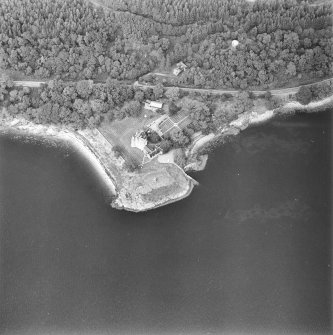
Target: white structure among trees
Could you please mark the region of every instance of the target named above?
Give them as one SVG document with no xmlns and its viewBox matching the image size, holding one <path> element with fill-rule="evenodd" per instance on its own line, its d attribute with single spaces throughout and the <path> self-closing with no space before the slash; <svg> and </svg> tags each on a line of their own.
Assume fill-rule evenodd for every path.
<svg viewBox="0 0 333 335">
<path fill-rule="evenodd" d="M 144 108 L 152 111 L 155 112 L 163 107 L 163 103 L 162 102 L 146 100 L 144 107 Z"/>
<path fill-rule="evenodd" d="M 236 48 L 239 44 L 239 41 L 237 40 L 233 40 L 232 43 L 232 48 Z"/>
<path fill-rule="evenodd" d="M 176 64 L 176 68 L 173 70 L 173 74 L 177 76 L 188 67 L 182 62 L 180 62 Z"/>
</svg>

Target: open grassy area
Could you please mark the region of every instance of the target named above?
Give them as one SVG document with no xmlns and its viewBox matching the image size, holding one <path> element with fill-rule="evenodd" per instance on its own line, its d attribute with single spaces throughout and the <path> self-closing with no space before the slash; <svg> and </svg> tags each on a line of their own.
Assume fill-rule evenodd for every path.
<svg viewBox="0 0 333 335">
<path fill-rule="evenodd" d="M 155 158 L 133 174 L 131 174 L 124 180 L 123 187 L 120 191 L 120 199 L 125 206 L 128 201 L 132 204 L 137 204 L 139 207 L 142 202 L 147 205 L 154 206 L 166 202 L 173 201 L 187 195 L 191 192 L 193 185 L 182 169 L 173 164 L 167 164 L 161 163 Z"/>
<path fill-rule="evenodd" d="M 133 162 L 137 164 L 141 164 L 144 155 L 142 151 L 136 148 L 131 147 L 131 139 L 134 134 L 139 130 L 143 129 L 147 125 L 153 121 L 160 117 L 160 114 L 145 110 L 139 118 L 128 117 L 122 120 L 118 120 L 110 122 L 103 122 L 98 129 L 102 133 L 106 139 L 114 145 L 118 145 L 122 148 L 124 152 L 123 157 L 128 163 Z"/>
<path fill-rule="evenodd" d="M 160 118 L 162 114 L 145 109 L 144 109 L 140 117 L 127 117 L 123 120 L 105 121 L 99 126 L 98 130 L 105 138 L 105 139 L 111 143 L 113 147 L 118 147 L 119 152 L 129 166 L 135 166 L 142 165 L 142 162 L 147 163 L 147 158 L 144 162 L 144 154 L 140 149 L 131 147 L 131 139 L 137 132 L 142 130 L 154 121 Z M 164 136 L 168 136 L 173 130 L 182 129 L 189 125 L 192 121 L 187 110 L 181 110 L 176 115 L 168 116 L 159 124 L 159 128 Z M 164 101 L 164 112 L 168 113 L 168 102 Z M 183 102 L 184 98 L 180 101 Z"/>
</svg>

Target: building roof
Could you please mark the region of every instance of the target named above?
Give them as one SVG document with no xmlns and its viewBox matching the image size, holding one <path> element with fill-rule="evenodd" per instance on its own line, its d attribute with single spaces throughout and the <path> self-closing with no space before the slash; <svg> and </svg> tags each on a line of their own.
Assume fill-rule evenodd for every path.
<svg viewBox="0 0 333 335">
<path fill-rule="evenodd" d="M 144 107 L 144 108 L 154 111 L 163 107 L 163 103 L 162 102 L 146 100 Z"/>
<path fill-rule="evenodd" d="M 160 108 L 164 107 L 163 106 L 163 103 L 162 102 L 152 101 L 151 100 L 150 105 L 151 107 Z"/>
<path fill-rule="evenodd" d="M 182 72 L 182 69 L 176 68 L 173 70 L 173 74 L 177 76 Z"/>
<path fill-rule="evenodd" d="M 184 69 L 188 67 L 182 62 L 180 62 L 176 64 L 178 68 L 181 68 Z"/>
<path fill-rule="evenodd" d="M 147 139 L 142 138 L 142 137 L 137 134 L 131 138 L 131 147 L 135 147 L 143 151 L 145 147 L 147 144 Z"/>
</svg>

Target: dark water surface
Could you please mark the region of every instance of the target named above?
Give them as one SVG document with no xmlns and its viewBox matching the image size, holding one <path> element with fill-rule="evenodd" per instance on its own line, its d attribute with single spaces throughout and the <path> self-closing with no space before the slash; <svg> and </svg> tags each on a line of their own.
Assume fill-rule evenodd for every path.
<svg viewBox="0 0 333 335">
<path fill-rule="evenodd" d="M 84 159 L 70 149 L 25 142 L 12 136 L 0 136 L 0 334 L 86 334 L 227 333 L 329 333 L 331 309 L 331 227 L 330 218 L 331 196 L 331 117 L 328 113 L 300 115 L 247 130 L 211 155 L 206 171 L 193 175 L 201 184 L 189 198 L 169 206 L 142 214 L 133 214 L 109 208 L 103 189 Z"/>
</svg>

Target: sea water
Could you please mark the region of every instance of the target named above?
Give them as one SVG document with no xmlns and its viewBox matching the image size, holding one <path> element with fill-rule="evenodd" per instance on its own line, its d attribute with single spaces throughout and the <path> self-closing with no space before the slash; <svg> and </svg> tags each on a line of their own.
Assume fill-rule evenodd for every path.
<svg viewBox="0 0 333 335">
<path fill-rule="evenodd" d="M 302 114 L 270 122 L 244 131 L 211 154 L 205 171 L 191 175 L 200 182 L 189 198 L 165 207 L 139 214 L 115 210 L 109 206 L 110 198 L 84 158 L 67 146 L 55 146 L 32 139 L 28 140 L 9 134 L 0 137 L 0 334 L 89 334 L 140 333 L 145 334 L 242 333 L 328 333 L 331 328 L 331 213 L 331 112 L 314 114 Z"/>
</svg>

